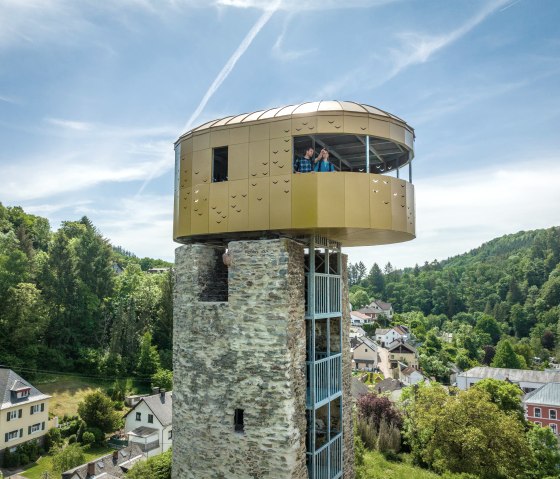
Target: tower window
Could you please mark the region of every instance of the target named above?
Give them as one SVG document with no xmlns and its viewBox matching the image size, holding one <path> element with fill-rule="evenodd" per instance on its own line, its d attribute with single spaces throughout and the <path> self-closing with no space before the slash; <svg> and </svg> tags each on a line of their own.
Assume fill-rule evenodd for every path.
<svg viewBox="0 0 560 479">
<path fill-rule="evenodd" d="M 228 180 L 228 147 L 213 148 L 212 176 L 212 182 L 220 182 Z"/>
<path fill-rule="evenodd" d="M 237 432 L 243 433 L 244 431 L 244 410 L 242 409 L 235 409 L 234 418 L 234 431 Z"/>
</svg>

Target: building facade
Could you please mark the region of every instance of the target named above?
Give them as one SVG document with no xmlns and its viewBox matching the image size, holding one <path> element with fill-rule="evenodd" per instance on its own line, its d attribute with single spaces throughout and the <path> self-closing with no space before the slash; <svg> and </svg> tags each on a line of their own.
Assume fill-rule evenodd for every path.
<svg viewBox="0 0 560 479">
<path fill-rule="evenodd" d="M 536 390 L 542 386 L 549 383 L 560 383 L 560 371 L 541 371 L 485 367 L 479 366 L 457 374 L 457 387 L 464 390 L 469 388 L 474 384 L 482 379 L 489 378 L 508 381 L 519 386 L 526 394 Z"/>
<path fill-rule="evenodd" d="M 0 407 L 0 452 L 3 453 L 7 449 L 13 452 L 20 445 L 31 440 L 37 440 L 41 443 L 48 430 L 48 421 L 49 401 L 51 397 L 42 393 L 36 388 L 13 371 L 6 368 L 0 368 L 0 390 L 2 394 L 2 403 Z"/>
<path fill-rule="evenodd" d="M 400 176 L 407 166 L 410 180 L 414 132 L 403 120 L 373 107 L 350 102 L 315 102 L 229 117 L 207 123 L 182 135 L 176 143 L 176 171 L 174 239 L 184 245 L 176 250 L 176 282 L 174 312 L 174 339 L 173 478 L 178 479 L 296 478 L 325 479 L 354 477 L 351 386 L 350 317 L 346 268 L 342 247 L 382 244 L 411 240 L 415 237 L 414 188 Z M 306 157 L 309 149 L 330 152 L 335 173 L 302 173 L 313 168 L 314 160 Z"/>
<path fill-rule="evenodd" d="M 526 420 L 545 427 L 549 427 L 557 436 L 560 432 L 560 383 L 548 383 L 529 393 L 523 398 Z"/>
<path fill-rule="evenodd" d="M 166 451 L 172 446 L 172 392 L 167 392 L 163 389 L 155 388 L 154 394 L 140 398 L 140 401 L 125 415 L 125 433 L 128 437 L 129 444 L 136 444 L 148 458 Z"/>
</svg>

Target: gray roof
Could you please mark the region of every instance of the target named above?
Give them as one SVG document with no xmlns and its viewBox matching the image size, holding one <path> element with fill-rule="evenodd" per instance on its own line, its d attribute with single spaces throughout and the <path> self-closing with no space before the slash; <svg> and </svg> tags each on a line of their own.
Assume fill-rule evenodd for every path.
<svg viewBox="0 0 560 479">
<path fill-rule="evenodd" d="M 378 335 L 385 335 L 391 329 L 386 329 L 378 328 L 375 330 L 375 334 Z"/>
<path fill-rule="evenodd" d="M 352 397 L 356 400 L 360 398 L 362 396 L 369 393 L 369 390 L 367 386 L 358 379 L 356 377 L 352 377 L 351 384 L 351 393 Z"/>
<path fill-rule="evenodd" d="M 125 417 L 134 411 L 143 401 L 148 407 L 164 428 L 172 423 L 172 391 L 163 394 L 159 393 L 144 397 L 125 415 Z"/>
<path fill-rule="evenodd" d="M 392 305 L 391 303 L 384 302 L 380 300 L 376 300 L 375 302 L 382 310 L 387 311 L 391 309 Z"/>
<path fill-rule="evenodd" d="M 95 463 L 95 478 L 122 478 L 132 464 L 144 458 L 141 448 L 137 444 L 132 444 L 122 449 L 117 452 L 117 459 L 115 460 L 112 453 L 90 461 Z M 88 463 L 87 463 L 62 473 L 62 479 L 75 479 L 73 478 L 88 479 L 92 477 L 87 475 Z"/>
<path fill-rule="evenodd" d="M 394 391 L 400 389 L 402 389 L 403 385 L 399 380 L 390 378 L 386 378 L 381 381 L 374 386 L 376 393 L 382 393 L 390 391 Z"/>
<path fill-rule="evenodd" d="M 509 379 L 510 381 L 515 383 L 524 382 L 541 383 L 543 384 L 555 382 L 560 382 L 560 372 L 554 372 L 527 370 L 504 368 L 495 368 L 479 366 L 459 374 L 461 377 L 482 378 L 491 378 L 501 380 Z"/>
<path fill-rule="evenodd" d="M 13 370 L 5 368 L 0 368 L 0 396 L 2 401 L 0 406 L 0 410 L 35 401 L 49 399 L 51 396 L 43 394 L 36 388 L 13 371 Z M 11 392 L 22 388 L 30 388 L 30 392 L 29 396 L 20 399 L 16 399 L 14 394 Z"/>
<path fill-rule="evenodd" d="M 528 403 L 541 405 L 554 406 L 560 406 L 560 383 L 548 383 L 533 391 L 529 393 L 524 397 L 523 402 Z"/>
</svg>

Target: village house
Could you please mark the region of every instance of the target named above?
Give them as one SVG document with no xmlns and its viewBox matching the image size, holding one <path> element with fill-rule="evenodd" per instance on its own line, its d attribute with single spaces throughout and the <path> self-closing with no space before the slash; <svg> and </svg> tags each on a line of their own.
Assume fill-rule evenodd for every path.
<svg viewBox="0 0 560 479">
<path fill-rule="evenodd" d="M 379 319 L 379 316 L 384 316 L 387 320 L 391 320 L 393 317 L 393 309 L 391 303 L 387 303 L 379 300 L 375 300 L 367 306 L 357 311 L 369 317 L 373 320 Z"/>
<path fill-rule="evenodd" d="M 378 355 L 378 345 L 368 338 L 364 336 L 359 338 L 351 338 L 351 347 L 354 369 L 371 371 L 377 368 L 379 360 Z"/>
<path fill-rule="evenodd" d="M 128 437 L 129 445 L 135 444 L 149 457 L 162 453 L 171 447 L 172 443 L 172 392 L 167 392 L 162 388 L 154 388 L 153 394 L 142 398 L 125 416 L 125 433 Z"/>
<path fill-rule="evenodd" d="M 48 431 L 49 407 L 49 400 L 51 396 L 44 394 L 12 370 L 5 368 L 0 368 L 0 392 L 2 399 L 0 407 L 0 456 L 8 449 L 13 453 L 19 445 L 31 440 L 37 440 L 42 444 Z"/>
<path fill-rule="evenodd" d="M 138 462 L 146 459 L 139 446 L 134 444 L 121 449 L 113 451 L 112 453 L 85 464 L 79 466 L 62 473 L 62 479 L 107 479 L 124 478 L 126 473 Z"/>
<path fill-rule="evenodd" d="M 365 324 L 370 324 L 374 322 L 374 320 L 369 316 L 359 311 L 351 311 L 351 325 L 354 326 L 361 326 Z"/>
<path fill-rule="evenodd" d="M 352 338 L 360 338 L 366 336 L 366 333 L 364 329 L 358 326 L 351 326 L 349 336 L 352 340 Z"/>
<path fill-rule="evenodd" d="M 382 347 L 387 347 L 392 346 L 394 342 L 399 341 L 406 342 L 409 337 L 409 329 L 405 326 L 396 326 L 392 328 L 386 329 L 379 328 L 375 330 L 375 338 L 378 343 L 382 345 Z"/>
<path fill-rule="evenodd" d="M 550 383 L 560 383 L 560 371 L 541 371 L 525 370 L 505 368 L 495 368 L 479 366 L 479 367 L 472 368 L 457 375 L 457 385 L 460 389 L 465 390 L 480 380 L 487 378 L 491 378 L 501 380 L 506 380 L 517 385 L 526 393 L 534 391 L 544 385 Z"/>
<path fill-rule="evenodd" d="M 525 418 L 529 421 L 542 426 L 548 426 L 557 436 L 560 430 L 560 383 L 549 383 L 527 394 L 523 400 L 525 411 Z"/>
<path fill-rule="evenodd" d="M 427 379 L 419 370 L 411 366 L 407 366 L 409 367 L 400 368 L 399 375 L 399 379 L 405 386 L 409 386 L 423 382 Z"/>
<path fill-rule="evenodd" d="M 387 349 L 390 369 L 394 370 L 400 367 L 398 363 L 403 363 L 416 369 L 419 367 L 417 351 L 414 347 L 407 343 L 399 340 L 392 343 Z"/>
</svg>

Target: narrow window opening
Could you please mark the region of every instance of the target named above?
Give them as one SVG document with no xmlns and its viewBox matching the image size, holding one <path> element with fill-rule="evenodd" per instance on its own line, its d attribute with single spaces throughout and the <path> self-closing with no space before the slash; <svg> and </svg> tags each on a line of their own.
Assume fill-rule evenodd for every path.
<svg viewBox="0 0 560 479">
<path fill-rule="evenodd" d="M 235 409 L 234 418 L 234 428 L 235 432 L 244 433 L 244 410 L 242 409 Z"/>
<path fill-rule="evenodd" d="M 204 266 L 199 270 L 198 280 L 200 289 L 199 297 L 199 301 L 204 302 L 227 302 L 229 289 L 228 280 L 228 264 L 231 264 L 231 256 L 223 253 L 228 251 L 217 247 L 211 249 Z"/>
<path fill-rule="evenodd" d="M 213 148 L 212 178 L 212 182 L 222 182 L 228 180 L 228 147 Z"/>
</svg>

